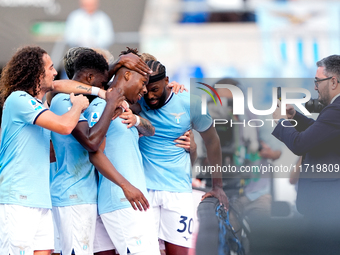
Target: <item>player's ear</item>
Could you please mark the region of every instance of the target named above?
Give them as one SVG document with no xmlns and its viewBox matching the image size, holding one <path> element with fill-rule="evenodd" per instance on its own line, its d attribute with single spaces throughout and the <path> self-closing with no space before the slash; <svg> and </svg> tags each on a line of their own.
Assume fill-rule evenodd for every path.
<svg viewBox="0 0 340 255">
<path fill-rule="evenodd" d="M 125 71 L 124 76 L 125 80 L 128 81 L 130 80 L 128 79 L 130 79 L 132 74 L 131 73 L 130 71 Z"/>
<path fill-rule="evenodd" d="M 91 72 L 87 72 L 86 75 L 86 82 L 89 84 L 91 84 L 92 80 L 93 82 L 94 76 Z"/>
<path fill-rule="evenodd" d="M 167 75 L 165 78 L 165 85 L 167 86 L 169 83 L 169 77 Z"/>
</svg>

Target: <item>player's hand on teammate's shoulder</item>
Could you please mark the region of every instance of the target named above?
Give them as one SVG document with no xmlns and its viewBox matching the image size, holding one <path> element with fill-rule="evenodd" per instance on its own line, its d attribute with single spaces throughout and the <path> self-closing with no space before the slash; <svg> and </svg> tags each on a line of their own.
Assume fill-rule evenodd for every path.
<svg viewBox="0 0 340 255">
<path fill-rule="evenodd" d="M 113 109 L 115 109 L 112 118 L 112 120 L 116 119 L 119 115 L 121 115 L 124 111 L 128 109 L 129 107 L 126 101 L 125 100 L 125 96 L 123 96 L 123 93 L 121 89 L 119 88 L 109 88 L 106 93 L 106 95 L 105 100 L 106 100 L 108 105 Z"/>
<path fill-rule="evenodd" d="M 182 93 L 184 91 L 188 92 L 188 91 L 187 87 L 186 89 L 184 85 L 177 83 L 179 82 L 174 81 L 170 82 L 167 86 L 171 88 L 172 88 L 172 90 L 176 95 L 178 92 Z"/>
<path fill-rule="evenodd" d="M 105 99 L 107 103 L 108 104 L 115 109 L 119 107 L 123 106 L 124 110 L 127 107 L 124 100 L 125 100 L 125 95 L 124 97 L 123 92 L 120 88 L 116 88 L 114 87 L 109 89 L 108 89 L 106 93 L 106 99 Z"/>
<path fill-rule="evenodd" d="M 125 186 L 126 185 L 122 185 L 122 189 L 124 193 L 125 196 L 130 203 L 134 210 L 147 211 L 148 208 L 149 210 L 149 203 L 141 191 L 129 183 Z"/>
<path fill-rule="evenodd" d="M 229 208 L 229 202 L 228 198 L 225 193 L 222 187 L 216 186 L 212 188 L 213 189 L 202 196 L 202 200 L 208 197 L 215 197 L 219 200 L 220 204 L 223 204 L 225 209 L 228 210 Z"/>
<path fill-rule="evenodd" d="M 70 100 L 73 106 L 80 107 L 81 107 L 82 110 L 84 110 L 89 106 L 89 102 L 88 98 L 82 95 L 82 94 L 75 96 L 74 93 L 71 93 L 70 96 Z"/>
<path fill-rule="evenodd" d="M 126 111 L 119 116 L 120 118 L 125 119 L 121 122 L 128 125 L 127 128 L 130 128 L 136 124 L 137 120 L 137 118 L 135 114 L 133 114 L 133 112 L 129 109 L 126 110 Z"/>
</svg>

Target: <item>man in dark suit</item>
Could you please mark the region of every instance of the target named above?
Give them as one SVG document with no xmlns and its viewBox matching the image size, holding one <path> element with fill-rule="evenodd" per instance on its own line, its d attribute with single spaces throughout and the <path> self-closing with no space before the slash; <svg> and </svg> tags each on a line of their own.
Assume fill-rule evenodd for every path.
<svg viewBox="0 0 340 255">
<path fill-rule="evenodd" d="M 291 106 L 287 106 L 286 115 L 282 116 L 280 103 L 273 115 L 273 119 L 279 119 L 278 124 L 272 134 L 284 143 L 294 154 L 303 156 L 297 196 L 297 210 L 304 215 L 309 227 L 313 227 L 310 241 L 308 245 L 319 239 L 323 234 L 327 234 L 327 238 L 320 238 L 329 240 L 333 239 L 335 233 L 339 233 L 340 211 L 340 175 L 339 171 L 340 159 L 340 55 L 332 55 L 317 62 L 317 70 L 314 82 L 315 86 L 314 88 L 318 93 L 318 99 L 325 107 L 321 112 L 316 120 L 310 119 L 298 112 Z M 294 129 L 292 123 L 283 119 L 295 119 L 298 123 Z M 316 246 L 320 248 L 322 253 L 327 245 L 318 243 Z M 333 247 L 329 250 L 334 253 L 337 248 Z M 284 126 L 280 123 L 284 121 Z"/>
</svg>

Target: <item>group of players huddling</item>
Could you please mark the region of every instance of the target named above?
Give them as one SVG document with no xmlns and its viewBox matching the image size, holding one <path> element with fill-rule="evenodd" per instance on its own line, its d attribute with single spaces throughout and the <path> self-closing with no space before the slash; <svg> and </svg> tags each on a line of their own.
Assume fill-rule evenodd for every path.
<svg viewBox="0 0 340 255">
<path fill-rule="evenodd" d="M 70 80 L 53 81 L 57 73 L 47 52 L 39 47 L 28 46 L 19 49 L 3 69 L 0 81 L 1 99 L 3 106 L 0 159 L 0 254 L 41 255 L 49 254 L 54 250 L 56 235 L 62 255 L 77 254 L 161 254 L 158 239 L 164 242 L 166 254 L 187 254 L 192 244 L 193 216 L 190 170 L 190 136 L 188 131 L 193 128 L 200 133 L 206 145 L 210 164 L 221 164 L 221 157 L 219 140 L 209 115 L 200 115 L 200 101 L 191 97 L 191 117 L 189 92 L 176 93 L 180 87 L 176 82 L 173 90 L 166 73 L 166 67 L 149 54 L 138 55 L 136 50 L 128 49 L 114 62 L 112 56 L 103 51 L 80 47 L 69 49 L 64 58 L 65 70 Z M 213 189 L 203 196 L 215 196 L 228 207 L 228 200 L 222 189 L 221 178 L 213 177 Z M 54 148 L 56 163 L 51 165 L 50 154 L 50 148 Z M 53 220 L 57 228 L 54 232 Z"/>
</svg>

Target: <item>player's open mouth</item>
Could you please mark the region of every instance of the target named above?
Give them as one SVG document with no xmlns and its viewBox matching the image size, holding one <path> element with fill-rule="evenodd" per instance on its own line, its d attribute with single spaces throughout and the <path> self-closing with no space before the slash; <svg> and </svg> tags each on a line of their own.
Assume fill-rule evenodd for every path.
<svg viewBox="0 0 340 255">
<path fill-rule="evenodd" d="M 154 104 L 153 105 L 158 103 L 158 100 L 150 100 L 150 102 L 149 100 L 150 104 Z"/>
<path fill-rule="evenodd" d="M 138 97 L 138 101 L 143 97 L 139 92 Z"/>
</svg>

